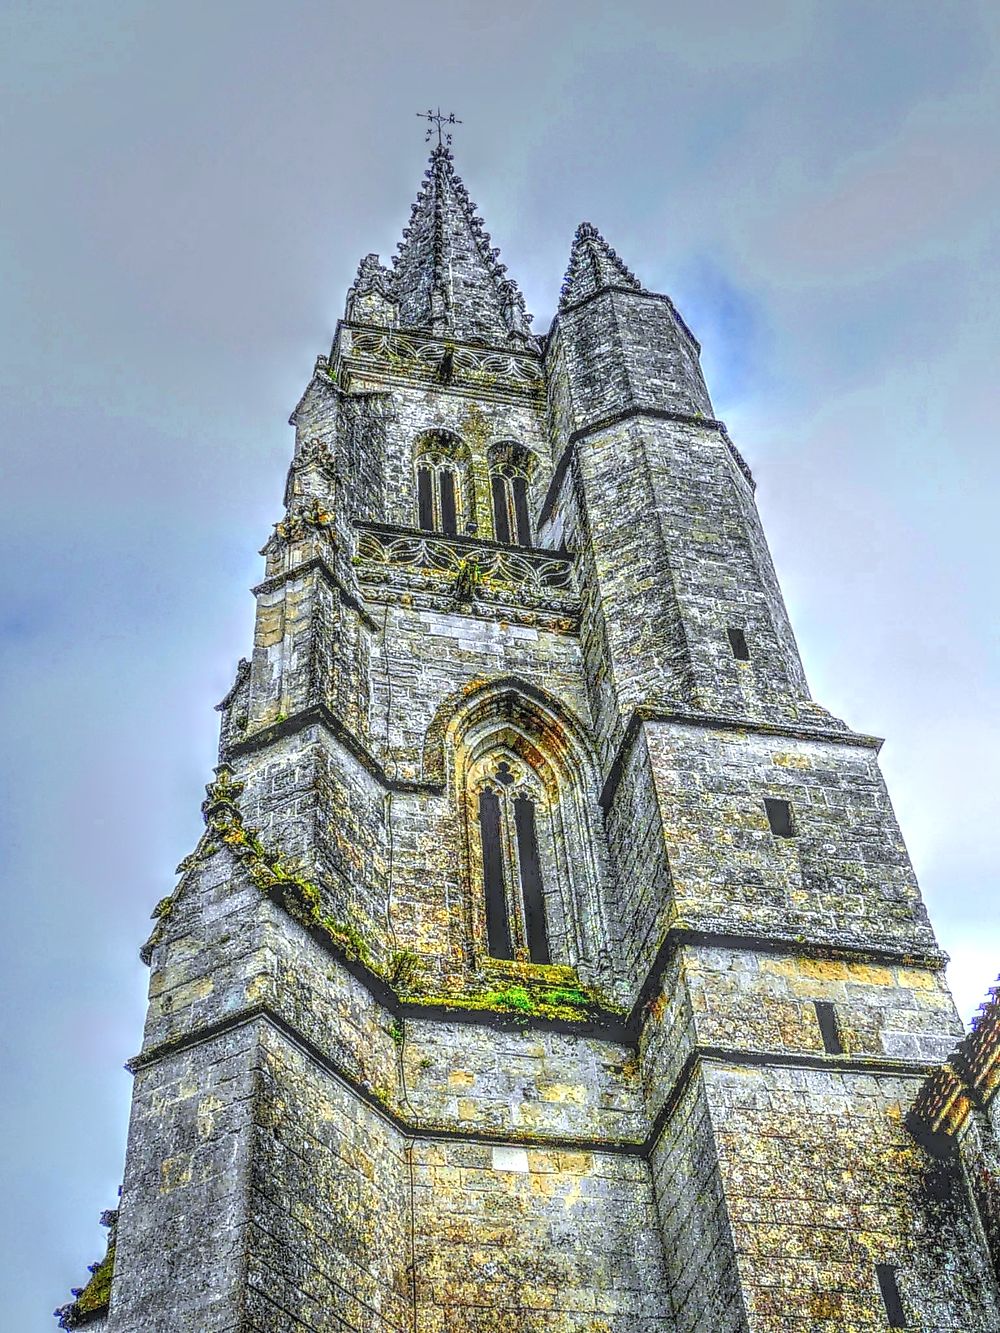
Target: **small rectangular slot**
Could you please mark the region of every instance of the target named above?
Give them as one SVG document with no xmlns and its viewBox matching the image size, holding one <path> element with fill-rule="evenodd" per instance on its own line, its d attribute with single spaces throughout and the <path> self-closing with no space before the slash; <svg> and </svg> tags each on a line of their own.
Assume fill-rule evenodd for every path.
<svg viewBox="0 0 1000 1333">
<path fill-rule="evenodd" d="M 906 1328 L 908 1325 L 897 1280 L 897 1270 L 895 1264 L 879 1263 L 874 1266 L 889 1326 L 893 1328 Z"/>
<path fill-rule="evenodd" d="M 734 658 L 741 661 L 750 661 L 750 654 L 744 630 L 736 627 L 728 627 L 727 633 Z"/>
<path fill-rule="evenodd" d="M 815 1010 L 825 1050 L 829 1054 L 844 1054 L 844 1049 L 839 1030 L 835 1008 L 832 1003 L 824 1001 L 814 1001 Z"/>
<path fill-rule="evenodd" d="M 455 478 L 453 473 L 445 470 L 440 473 L 440 495 L 442 532 L 447 535 L 457 535 L 457 519 L 455 485 Z"/>
<path fill-rule="evenodd" d="M 765 798 L 764 803 L 771 831 L 776 837 L 789 838 L 794 837 L 791 806 L 789 801 L 778 798 Z"/>
</svg>

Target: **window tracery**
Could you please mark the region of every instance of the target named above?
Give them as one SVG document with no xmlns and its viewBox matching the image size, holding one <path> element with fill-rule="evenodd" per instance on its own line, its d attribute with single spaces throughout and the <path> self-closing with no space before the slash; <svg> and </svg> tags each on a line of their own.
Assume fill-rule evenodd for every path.
<svg viewBox="0 0 1000 1333">
<path fill-rule="evenodd" d="M 475 957 L 541 964 L 548 963 L 578 967 L 581 978 L 595 978 L 610 967 L 605 900 L 606 854 L 597 798 L 597 769 L 585 737 L 573 719 L 532 687 L 494 683 L 467 697 L 443 729 L 441 739 L 453 778 L 463 824 L 465 878 L 468 888 L 469 938 Z"/>
<path fill-rule="evenodd" d="M 491 773 L 485 777 L 478 793 L 479 827 L 482 855 L 488 951 L 493 958 L 510 959 L 525 956 L 529 962 L 549 964 L 550 958 L 536 805 L 540 795 L 519 765 L 506 758 L 495 761 Z"/>
<path fill-rule="evenodd" d="M 458 438 L 445 431 L 433 431 L 419 440 L 415 452 L 417 525 L 423 530 L 454 536 L 465 532 L 474 521 L 474 510 L 469 482 L 469 451 Z"/>
<path fill-rule="evenodd" d="M 514 442 L 504 442 L 490 448 L 489 458 L 494 539 L 504 544 L 532 546 L 532 538 L 529 497 L 531 475 L 537 461 L 531 451 Z"/>
</svg>

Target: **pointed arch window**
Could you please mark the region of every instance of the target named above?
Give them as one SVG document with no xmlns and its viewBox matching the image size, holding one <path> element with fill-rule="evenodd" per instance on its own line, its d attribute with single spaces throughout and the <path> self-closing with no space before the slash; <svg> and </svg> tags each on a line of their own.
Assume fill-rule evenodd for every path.
<svg viewBox="0 0 1000 1333">
<path fill-rule="evenodd" d="M 531 451 L 514 442 L 505 442 L 490 448 L 489 455 L 494 540 L 504 544 L 532 546 L 532 538 L 529 497 L 531 475 L 537 461 Z"/>
<path fill-rule="evenodd" d="M 464 531 L 473 518 L 473 505 L 469 485 L 468 450 L 457 437 L 443 431 L 435 431 L 419 440 L 415 452 L 416 477 L 417 523 L 421 530 L 455 536 Z"/>
<path fill-rule="evenodd" d="M 550 963 L 542 868 L 539 850 L 535 793 L 506 759 L 498 761 L 479 792 L 478 801 L 488 953 L 494 958 L 509 959 L 525 956 L 530 963 Z"/>
<path fill-rule="evenodd" d="M 483 685 L 462 701 L 448 704 L 427 735 L 426 773 L 453 774 L 458 826 L 462 830 L 457 869 L 463 881 L 465 915 L 449 914 L 449 929 L 461 929 L 475 966 L 490 972 L 493 960 L 507 960 L 492 972 L 509 974 L 510 964 L 543 963 L 580 968 L 580 976 L 594 976 L 613 965 L 607 902 L 607 849 L 598 800 L 598 765 L 581 725 L 558 704 L 533 687 L 511 679 Z"/>
</svg>

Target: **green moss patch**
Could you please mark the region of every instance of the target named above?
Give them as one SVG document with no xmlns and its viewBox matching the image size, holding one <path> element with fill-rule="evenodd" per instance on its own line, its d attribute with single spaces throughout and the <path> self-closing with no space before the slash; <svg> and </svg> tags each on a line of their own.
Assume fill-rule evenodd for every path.
<svg viewBox="0 0 1000 1333">
<path fill-rule="evenodd" d="M 602 1008 L 595 998 L 578 986 L 548 987 L 511 986 L 469 994 L 409 996 L 411 1002 L 422 1005 L 465 1010 L 476 1010 L 523 1017 L 576 1022 L 588 1021 Z"/>
</svg>

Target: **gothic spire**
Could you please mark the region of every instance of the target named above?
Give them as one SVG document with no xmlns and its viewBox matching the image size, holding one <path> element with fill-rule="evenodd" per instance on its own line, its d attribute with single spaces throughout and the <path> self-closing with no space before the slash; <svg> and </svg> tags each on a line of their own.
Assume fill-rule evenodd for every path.
<svg viewBox="0 0 1000 1333">
<path fill-rule="evenodd" d="M 645 290 L 635 276 L 592 224 L 584 222 L 577 228 L 560 297 L 560 309 L 564 309 L 582 299 L 606 288 L 621 287 L 636 291 Z"/>
<path fill-rule="evenodd" d="M 439 334 L 489 343 L 533 342 L 523 297 L 514 282 L 509 278 L 460 177 L 455 173 L 453 155 L 445 144 L 433 149 L 427 170 L 393 263 L 401 324 L 427 328 Z"/>
</svg>

